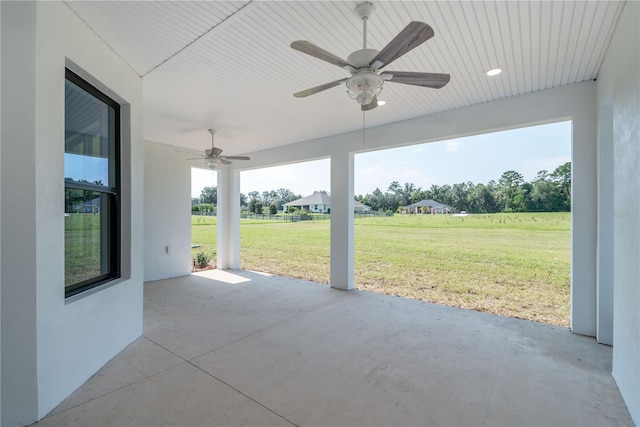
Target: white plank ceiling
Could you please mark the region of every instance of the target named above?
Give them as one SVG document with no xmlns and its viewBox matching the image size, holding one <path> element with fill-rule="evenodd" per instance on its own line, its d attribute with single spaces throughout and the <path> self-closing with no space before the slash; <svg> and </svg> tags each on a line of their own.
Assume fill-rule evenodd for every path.
<svg viewBox="0 0 640 427">
<path fill-rule="evenodd" d="M 357 103 L 349 98 L 343 85 L 306 98 L 294 98 L 292 93 L 348 76 L 347 71 L 289 48 L 293 40 L 307 40 L 343 58 L 362 47 L 362 24 L 354 13 L 357 1 L 67 1 L 69 6 L 142 77 L 144 86 L 145 139 L 200 150 L 211 144 L 207 128 L 217 128 L 216 144 L 225 150 L 225 155 L 235 155 L 360 129 L 364 119 Z M 392 70 L 451 73 L 451 83 L 438 90 L 386 82 L 380 97 L 388 104 L 366 113 L 366 127 L 374 126 L 596 78 L 624 3 L 617 1 L 374 1 L 377 10 L 369 22 L 368 47 L 380 50 L 413 19 L 432 25 L 436 36 L 387 67 Z M 487 77 L 484 72 L 498 65 L 505 71 L 497 77 Z"/>
</svg>

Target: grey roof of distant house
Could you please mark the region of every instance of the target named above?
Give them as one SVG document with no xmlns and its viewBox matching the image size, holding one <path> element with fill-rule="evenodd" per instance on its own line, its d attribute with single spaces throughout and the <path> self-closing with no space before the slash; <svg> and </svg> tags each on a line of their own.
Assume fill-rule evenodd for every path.
<svg viewBox="0 0 640 427">
<path fill-rule="evenodd" d="M 319 192 L 314 192 L 313 194 L 290 202 L 283 204 L 283 206 L 295 206 L 318 205 L 331 205 L 331 196 L 327 194 Z M 354 201 L 354 208 L 362 209 L 367 207 L 367 206 L 357 201 Z"/>
<path fill-rule="evenodd" d="M 331 205 L 331 200 L 329 195 L 324 193 L 318 192 L 314 192 L 313 194 L 290 202 L 283 204 L 283 206 L 292 206 L 315 205 Z"/>
<path fill-rule="evenodd" d="M 404 207 L 406 209 L 416 207 L 422 207 L 441 208 L 447 208 L 451 209 L 451 207 L 438 202 L 434 200 L 423 200 Z"/>
</svg>

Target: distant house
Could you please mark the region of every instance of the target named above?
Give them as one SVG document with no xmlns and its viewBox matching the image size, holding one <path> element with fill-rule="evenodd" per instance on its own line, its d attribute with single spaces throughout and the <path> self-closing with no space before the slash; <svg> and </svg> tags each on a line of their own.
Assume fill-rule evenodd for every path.
<svg viewBox="0 0 640 427">
<path fill-rule="evenodd" d="M 286 211 L 290 206 L 306 210 L 311 213 L 330 213 L 331 209 L 331 197 L 327 193 L 315 192 L 313 194 L 284 204 L 283 207 Z M 354 201 L 354 212 L 362 213 L 371 211 L 369 207 L 357 201 Z"/>
<path fill-rule="evenodd" d="M 354 212 L 359 213 L 366 213 L 370 212 L 370 207 L 358 201 L 354 201 Z"/>
<path fill-rule="evenodd" d="M 423 200 L 404 207 L 403 208 L 403 213 L 408 214 L 450 214 L 455 213 L 455 209 L 451 207 L 438 202 L 434 200 Z"/>
</svg>

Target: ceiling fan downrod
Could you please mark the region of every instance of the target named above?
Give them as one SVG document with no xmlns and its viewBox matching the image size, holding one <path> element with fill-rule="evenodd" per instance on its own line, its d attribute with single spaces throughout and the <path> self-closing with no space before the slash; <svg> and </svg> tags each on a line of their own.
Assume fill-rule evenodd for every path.
<svg viewBox="0 0 640 427">
<path fill-rule="evenodd" d="M 367 49 L 367 24 L 369 17 L 373 14 L 375 10 L 375 6 L 370 2 L 365 2 L 357 5 L 355 12 L 359 16 L 363 23 L 363 49 Z"/>
</svg>

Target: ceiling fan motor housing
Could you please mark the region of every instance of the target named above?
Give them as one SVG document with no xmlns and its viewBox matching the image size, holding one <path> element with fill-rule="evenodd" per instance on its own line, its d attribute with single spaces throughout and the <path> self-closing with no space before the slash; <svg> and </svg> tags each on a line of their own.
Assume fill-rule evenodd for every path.
<svg viewBox="0 0 640 427">
<path fill-rule="evenodd" d="M 379 51 L 374 49 L 360 49 L 350 54 L 347 59 L 348 62 L 358 69 L 363 68 L 369 68 L 369 64 L 373 58 L 377 55 Z"/>
</svg>

